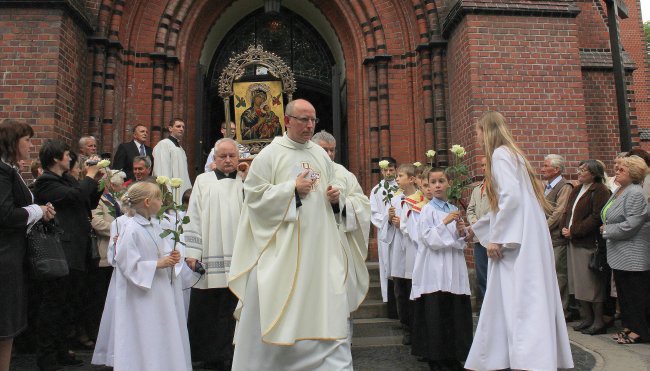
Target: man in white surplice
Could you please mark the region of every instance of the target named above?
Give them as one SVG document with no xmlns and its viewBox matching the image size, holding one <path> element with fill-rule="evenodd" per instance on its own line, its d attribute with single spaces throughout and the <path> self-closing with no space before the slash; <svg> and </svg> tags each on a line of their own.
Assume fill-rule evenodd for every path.
<svg viewBox="0 0 650 371">
<path fill-rule="evenodd" d="M 345 284 L 346 258 L 336 223 L 334 210 L 346 203 L 339 190 L 344 187 L 337 181 L 333 164 L 323 149 L 310 140 L 318 121 L 314 107 L 306 100 L 294 100 L 287 105 L 284 120 L 287 133 L 282 137 L 277 137 L 257 155 L 252 164 L 244 184 L 245 201 L 237 232 L 230 272 L 229 286 L 240 301 L 234 315 L 238 320 L 234 341 L 235 348 L 232 370 L 352 370 L 351 346 L 347 340 L 349 310 Z"/>
<path fill-rule="evenodd" d="M 367 293 L 369 284 L 369 275 L 365 262 L 368 250 L 368 241 L 370 226 L 370 201 L 363 191 L 355 175 L 349 171 L 342 165 L 334 162 L 335 174 L 345 187 L 341 191 L 345 199 L 345 204 L 341 214 L 341 221 L 339 225 L 339 230 L 342 234 L 342 239 L 346 252 L 348 263 L 348 271 L 346 281 L 349 308 L 351 312 L 355 311 L 364 299 Z M 335 161 L 336 149 L 336 140 L 328 131 L 323 130 L 313 135 L 312 140 L 326 151 L 331 160 Z"/>
<path fill-rule="evenodd" d="M 186 154 L 180 143 L 183 137 L 185 129 L 185 123 L 181 119 L 175 118 L 170 121 L 168 128 L 170 134 L 168 138 L 162 140 L 154 147 L 153 152 L 154 161 L 153 172 L 153 176 L 165 176 L 171 178 L 179 178 L 183 180 L 180 191 L 176 193 L 180 197 L 187 189 L 191 189 L 192 185 L 189 176 L 187 158 Z M 175 199 L 176 203 L 180 203 L 181 199 Z"/>
<path fill-rule="evenodd" d="M 222 138 L 215 143 L 214 160 L 215 170 L 199 175 L 196 179 L 190 199 L 187 212 L 191 222 L 185 227 L 186 261 L 193 271 L 197 270 L 196 262 L 200 260 L 206 272 L 191 290 L 190 305 L 188 319 L 188 328 L 193 361 L 205 362 L 204 368 L 229 369 L 233 354 L 232 341 L 236 323 L 232 316 L 238 300 L 230 291 L 227 284 L 235 236 L 243 202 L 243 181 L 237 170 L 239 155 L 236 142 L 229 138 Z"/>
</svg>

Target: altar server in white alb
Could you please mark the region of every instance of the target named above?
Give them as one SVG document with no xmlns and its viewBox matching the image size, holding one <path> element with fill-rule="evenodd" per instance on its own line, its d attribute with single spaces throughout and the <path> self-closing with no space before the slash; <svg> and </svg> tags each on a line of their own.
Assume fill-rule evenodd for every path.
<svg viewBox="0 0 650 371">
<path fill-rule="evenodd" d="M 546 221 L 544 210 L 547 206 L 542 185 L 537 180 L 536 174 L 514 141 L 502 115 L 496 112 L 486 112 L 477 123 L 477 142 L 483 147 L 487 160 L 485 179 L 485 187 L 491 210 L 472 226 L 472 230 L 487 249 L 489 259 L 487 288 L 476 333 L 464 368 L 474 370 L 517 369 L 534 370 L 555 370 L 559 368 L 573 368 L 573 363 L 555 270 L 552 242 Z"/>
<path fill-rule="evenodd" d="M 157 177 L 160 176 L 165 176 L 169 178 L 179 178 L 183 181 L 179 192 L 174 192 L 175 201 L 180 204 L 181 202 L 180 197 L 187 189 L 191 189 L 192 185 L 189 177 L 187 157 L 185 152 L 181 145 L 185 130 L 185 122 L 177 117 L 169 121 L 168 127 L 169 137 L 158 142 L 153 150 L 154 163 L 153 170 L 153 175 Z"/>
<path fill-rule="evenodd" d="M 106 297 L 102 316 L 91 363 L 97 365 L 114 366 L 114 347 L 115 345 L 114 328 L 116 287 L 116 281 L 117 269 L 113 269 Z M 115 258 L 117 250 L 117 243 L 119 239 L 119 232 L 124 230 L 128 221 L 132 217 L 127 206 L 122 203 L 121 210 L 123 214 L 112 221 L 110 228 L 110 237 L 107 252 L 107 260 L 110 265 L 115 268 L 116 264 Z"/>
<path fill-rule="evenodd" d="M 198 175 L 194 184 L 187 211 L 190 221 L 185 227 L 186 261 L 192 270 L 197 271 L 197 261 L 204 267 L 205 273 L 191 290 L 188 326 L 193 361 L 205 362 L 205 368 L 229 369 L 232 361 L 233 351 L 232 343 L 235 327 L 233 315 L 238 299 L 228 288 L 228 280 L 237 227 L 243 203 L 243 178 L 238 174 L 239 154 L 236 142 L 228 137 L 217 141 L 215 145 L 214 158 L 215 170 Z"/>
<path fill-rule="evenodd" d="M 154 183 L 142 182 L 132 185 L 122 199 L 123 203 L 135 213 L 120 234 L 115 259 L 117 265 L 114 322 L 114 370 L 192 370 L 185 313 L 180 279 L 170 277 L 175 265 L 180 262 L 181 255 L 178 250 L 172 251 L 172 245 L 160 237 L 162 230 L 158 222 L 152 220 L 160 209 L 162 204 L 160 187 Z"/>
<path fill-rule="evenodd" d="M 399 189 L 391 200 L 387 216 L 379 233 L 379 240 L 389 245 L 389 276 L 393 281 L 393 285 L 398 317 L 402 325 L 403 333 L 402 344 L 411 345 L 412 309 L 410 298 L 412 267 L 415 255 L 415 249 L 401 229 L 401 216 L 404 212 L 407 195 L 416 197 L 417 191 L 415 184 L 415 166 L 411 164 L 403 164 L 398 167 L 396 180 Z M 412 263 L 407 265 L 407 260 Z"/>
<path fill-rule="evenodd" d="M 368 242 L 370 226 L 370 201 L 363 191 L 355 175 L 349 171 L 342 165 L 334 162 L 336 154 L 336 140 L 328 131 L 323 130 L 313 135 L 312 140 L 324 149 L 333 162 L 336 176 L 344 187 L 341 191 L 346 203 L 340 213 L 339 231 L 343 234 L 341 238 L 346 251 L 348 270 L 346 280 L 346 284 L 348 296 L 348 302 L 350 313 L 354 312 L 365 298 L 367 294 L 369 285 L 369 275 L 365 262 L 368 251 Z"/>
<path fill-rule="evenodd" d="M 471 346 L 473 328 L 469 282 L 464 252 L 466 246 L 464 225 L 457 207 L 447 202 L 447 190 L 451 184 L 447 175 L 442 168 L 434 168 L 427 171 L 428 181 L 425 183 L 432 193 L 432 198 L 422 209 L 417 228 L 419 241 L 412 282 L 411 298 L 414 302 L 414 317 L 412 354 L 428 359 L 431 370 L 463 370 L 461 362 L 465 360 Z"/>
<path fill-rule="evenodd" d="M 244 183 L 245 200 L 238 228 L 228 285 L 240 301 L 235 313 L 238 320 L 235 338 L 233 370 L 352 370 L 351 346 L 347 340 L 349 308 L 345 283 L 346 259 L 335 219 L 334 208 L 342 209 L 345 202 L 339 191 L 344 187 L 337 180 L 332 162 L 323 149 L 310 140 L 318 121 L 314 107 L 306 100 L 296 100 L 287 104 L 285 116 L 286 135 L 276 138 L 255 157 Z"/>
<path fill-rule="evenodd" d="M 371 211 L 371 222 L 376 228 L 378 233 L 386 222 L 389 204 L 385 199 L 387 191 L 385 187 L 392 188 L 397 187 L 395 180 L 396 164 L 396 160 L 391 157 L 386 157 L 381 160 L 385 162 L 385 167 L 380 169 L 383 178 L 371 191 L 369 196 Z M 389 253 L 389 244 L 385 243 L 377 238 L 378 250 L 379 270 L 382 298 L 384 302 L 388 302 L 389 297 L 393 297 L 388 292 L 389 266 L 390 262 Z"/>
</svg>

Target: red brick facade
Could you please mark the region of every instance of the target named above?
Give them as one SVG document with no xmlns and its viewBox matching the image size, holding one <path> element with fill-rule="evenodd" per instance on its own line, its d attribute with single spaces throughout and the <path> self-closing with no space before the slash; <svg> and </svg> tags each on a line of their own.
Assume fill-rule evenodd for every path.
<svg viewBox="0 0 650 371">
<path fill-rule="evenodd" d="M 618 150 L 618 130 L 605 1 L 601 0 L 333 0 L 312 2 L 334 29 L 345 61 L 346 107 L 349 166 L 367 190 L 378 180 L 377 159 L 390 154 L 402 162 L 421 160 L 426 149 L 439 149 L 438 160 L 446 161 L 445 149 L 457 142 L 467 147 L 472 156 L 479 152 L 474 142 L 473 122 L 487 109 L 501 110 L 509 119 L 515 135 L 537 167 L 545 154 L 553 152 L 567 156 L 570 173 L 579 160 L 594 156 L 609 164 Z M 188 138 L 196 138 L 197 107 L 204 70 L 197 66 L 211 28 L 221 26 L 221 15 L 238 1 L 186 0 L 50 0 L 46 1 L 3 1 L 0 5 L 0 117 L 22 118 L 36 127 L 37 140 L 59 136 L 72 143 L 85 133 L 99 137 L 102 151 L 109 152 L 130 135 L 129 130 L 138 123 L 150 127 L 152 146 L 160 139 L 166 122 L 173 117 L 184 117 L 188 124 Z M 638 128 L 650 129 L 650 77 L 640 15 L 640 0 L 627 0 L 630 18 L 620 21 L 628 71 L 634 142 L 639 143 Z M 190 163 L 200 164 L 198 145 L 190 141 L 186 146 Z M 291 9 L 297 1 L 284 0 L 283 4 Z"/>
</svg>

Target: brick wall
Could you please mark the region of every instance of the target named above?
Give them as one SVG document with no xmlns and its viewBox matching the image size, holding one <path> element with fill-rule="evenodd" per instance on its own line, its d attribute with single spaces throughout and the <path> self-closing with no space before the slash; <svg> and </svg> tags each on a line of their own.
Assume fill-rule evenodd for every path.
<svg viewBox="0 0 650 371">
<path fill-rule="evenodd" d="M 472 155 L 477 153 L 473 124 L 485 110 L 497 110 L 504 114 L 518 143 L 527 154 L 533 166 L 538 168 L 546 154 L 553 152 L 564 155 L 571 166 L 588 155 L 588 141 L 585 124 L 585 109 L 578 43 L 578 27 L 574 19 L 569 17 L 534 17 L 507 15 L 470 15 L 465 17 L 452 33 L 448 53 L 450 85 L 450 114 L 452 142 L 469 146 Z"/>
<path fill-rule="evenodd" d="M 0 118 L 13 118 L 22 120 L 33 126 L 35 133 L 33 158 L 37 157 L 38 148 L 43 139 L 52 138 L 62 139 L 70 143 L 77 140 L 82 129 L 85 101 L 83 88 L 86 84 L 85 69 L 85 35 L 68 15 L 63 10 L 51 9 L 0 9 Z"/>
</svg>

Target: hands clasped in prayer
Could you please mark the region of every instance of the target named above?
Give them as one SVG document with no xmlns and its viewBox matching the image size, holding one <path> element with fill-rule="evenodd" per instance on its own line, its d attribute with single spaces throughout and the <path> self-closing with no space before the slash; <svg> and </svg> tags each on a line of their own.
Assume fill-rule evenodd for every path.
<svg viewBox="0 0 650 371">
<path fill-rule="evenodd" d="M 310 172 L 309 170 L 305 170 L 296 178 L 295 187 L 301 199 L 306 198 L 308 194 L 312 191 L 316 180 L 309 177 Z M 340 195 L 340 190 L 329 185 L 327 188 L 326 194 L 328 201 L 332 204 L 338 204 Z"/>
</svg>

